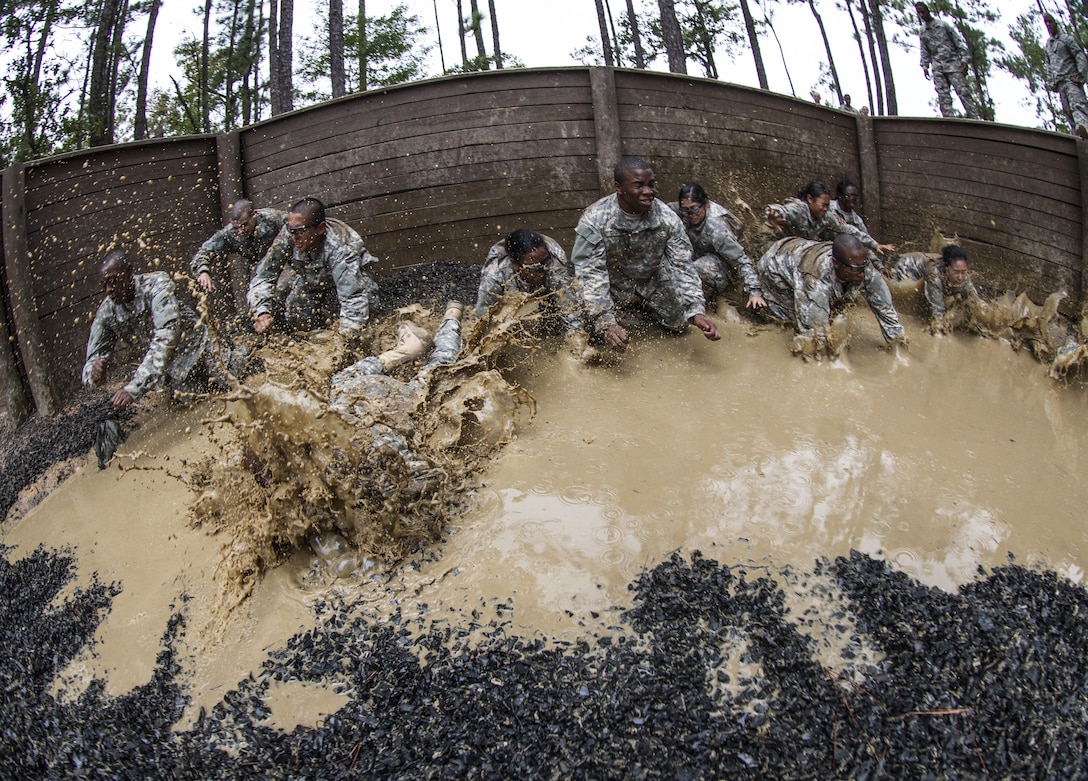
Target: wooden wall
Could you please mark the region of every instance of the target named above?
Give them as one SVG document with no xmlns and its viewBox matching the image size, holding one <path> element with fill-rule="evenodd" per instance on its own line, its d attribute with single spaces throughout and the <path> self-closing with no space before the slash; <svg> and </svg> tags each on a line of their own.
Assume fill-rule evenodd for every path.
<svg viewBox="0 0 1088 781">
<path fill-rule="evenodd" d="M 138 266 L 187 272 L 189 258 L 202 241 L 224 223 L 224 210 L 239 196 L 282 209 L 307 194 L 323 199 L 333 215 L 356 226 L 380 262 L 377 273 L 444 258 L 479 264 L 491 244 L 513 228 L 534 227 L 570 246 L 581 209 L 611 190 L 611 167 L 622 153 L 644 157 L 654 165 L 663 199 L 673 200 L 681 183 L 695 180 L 746 220 L 748 253 L 758 256 L 763 207 L 794 193 L 808 180 L 855 179 L 864 192 L 863 211 L 874 236 L 907 249 L 926 248 L 934 229 L 962 237 L 977 277 L 991 288 L 1027 290 L 1038 302 L 1055 289 L 1068 289 L 1067 312 L 1079 311 L 1083 295 L 1085 250 L 1083 184 L 1088 174 L 1086 143 L 1061 134 L 971 121 L 861 117 L 760 90 L 669 74 L 599 68 L 567 68 L 492 72 L 438 79 L 350 96 L 216 137 L 188 137 L 99 148 L 11 167 L 3 173 L 3 289 L 0 303 L 0 429 L 34 410 L 53 413 L 77 388 L 90 319 L 101 298 L 96 271 L 103 251 L 118 242 L 130 249 Z"/>
</svg>

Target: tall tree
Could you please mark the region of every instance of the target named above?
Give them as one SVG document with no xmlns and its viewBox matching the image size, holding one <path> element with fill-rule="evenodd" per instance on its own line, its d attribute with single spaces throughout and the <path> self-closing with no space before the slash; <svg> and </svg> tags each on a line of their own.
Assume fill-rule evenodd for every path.
<svg viewBox="0 0 1088 781">
<path fill-rule="evenodd" d="M 843 94 L 836 67 L 833 53 L 822 17 L 816 6 L 815 0 L 803 0 L 809 8 L 818 26 L 827 57 L 829 66 L 832 86 L 834 91 L 839 105 L 843 103 Z"/>
<path fill-rule="evenodd" d="M 758 82 L 762 90 L 769 90 L 769 84 L 761 53 L 755 21 L 748 4 L 748 0 L 739 0 L 745 27 L 756 70 Z"/>
<path fill-rule="evenodd" d="M 294 109 L 293 62 L 293 0 L 270 0 L 269 49 L 269 65 L 272 115 L 277 115 Z"/>
<path fill-rule="evenodd" d="M 596 10 L 597 12 L 604 64 L 609 67 L 613 67 L 616 64 L 609 32 L 607 19 L 604 7 L 603 0 L 595 0 Z"/>
<path fill-rule="evenodd" d="M 1009 35 L 1019 49 L 1019 53 L 1004 53 L 995 58 L 995 64 L 1016 78 L 1025 82 L 1032 96 L 1034 113 L 1046 129 L 1070 132 L 1073 126 L 1071 118 L 1066 115 L 1060 102 L 1060 97 L 1050 91 L 1047 84 L 1045 62 L 1045 41 L 1040 38 L 1035 14 L 1020 14 L 1009 28 Z M 1085 18 L 1081 17 L 1079 26 L 1083 29 Z"/>
<path fill-rule="evenodd" d="M 663 38 L 670 72 L 683 74 L 687 74 L 686 60 L 681 29 L 676 15 L 675 0 L 658 0 Z"/>
<path fill-rule="evenodd" d="M 340 97 L 346 94 L 344 55 L 344 33 L 343 0 L 329 0 L 329 39 L 330 61 L 330 75 L 332 94 L 333 98 Z"/>
<path fill-rule="evenodd" d="M 211 129 L 211 94 L 209 77 L 210 73 L 211 21 L 213 0 L 205 0 L 201 57 L 199 101 L 202 121 L 201 132 L 209 133 Z"/>
<path fill-rule="evenodd" d="M 867 2 L 866 8 L 874 33 L 880 57 L 880 68 L 884 82 L 884 92 L 887 103 L 886 110 L 889 115 L 896 115 L 898 111 L 895 87 L 891 66 L 890 53 L 883 23 L 883 8 L 880 0 L 861 0 L 863 5 Z"/>
<path fill-rule="evenodd" d="M 147 138 L 147 98 L 152 46 L 158 13 L 161 6 L 161 0 L 151 0 L 148 12 L 148 19 L 147 28 L 142 48 L 142 54 L 140 70 L 138 81 L 133 133 L 135 141 Z"/>
<path fill-rule="evenodd" d="M 462 0 L 457 0 L 457 5 L 458 27 L 460 46 L 462 61 L 462 65 L 467 68 L 469 61 L 467 53 L 467 44 L 466 40 L 467 34 L 464 17 Z"/>
<path fill-rule="evenodd" d="M 443 73 L 446 73 L 446 66 L 444 56 L 444 50 L 442 42 L 441 29 L 439 20 L 437 0 L 432 0 L 435 14 L 435 28 L 440 58 L 440 66 Z M 362 10 L 360 13 L 362 17 Z"/>
<path fill-rule="evenodd" d="M 122 40 L 128 14 L 128 0 L 103 0 L 94 21 L 94 31 L 91 41 L 90 66 L 86 100 L 89 129 L 88 141 L 91 146 L 96 146 L 114 143 L 119 69 L 124 54 Z"/>
<path fill-rule="evenodd" d="M 494 60 L 496 69 L 503 69 L 503 62 L 502 53 L 500 45 L 500 38 L 495 5 L 495 0 L 489 0 L 489 7 L 493 44 Z"/>
<path fill-rule="evenodd" d="M 859 28 L 854 10 L 853 0 L 844 0 L 844 4 L 852 24 L 853 35 L 857 43 L 867 88 L 868 105 L 878 113 L 883 113 L 883 93 L 880 77 L 879 65 L 876 54 L 875 45 L 870 26 L 868 16 L 863 6 L 860 10 L 865 30 L 864 35 Z M 867 43 L 868 49 L 864 48 Z"/>
<path fill-rule="evenodd" d="M 645 69 L 647 66 L 647 62 L 643 48 L 642 43 L 638 18 L 635 12 L 633 0 L 626 0 L 627 8 L 627 18 L 634 51 L 634 59 L 635 67 L 639 69 Z"/>
<path fill-rule="evenodd" d="M 473 33 L 476 42 L 478 55 L 477 61 L 482 63 L 482 69 L 488 69 L 488 64 L 487 55 L 482 26 L 482 14 L 480 13 L 478 0 L 470 0 L 471 15 L 470 24 L 470 28 Z"/>
<path fill-rule="evenodd" d="M 356 47 L 358 64 L 358 88 L 360 92 L 367 90 L 369 85 L 368 72 L 368 51 L 369 53 L 366 7 L 366 0 L 359 0 L 359 9 L 356 24 L 358 42 Z"/>
</svg>

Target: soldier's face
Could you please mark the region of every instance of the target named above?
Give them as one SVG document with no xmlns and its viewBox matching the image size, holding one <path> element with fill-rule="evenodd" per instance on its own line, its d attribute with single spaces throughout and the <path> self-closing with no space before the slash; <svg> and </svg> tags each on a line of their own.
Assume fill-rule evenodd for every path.
<svg viewBox="0 0 1088 781">
<path fill-rule="evenodd" d="M 869 263 L 864 246 L 852 251 L 846 251 L 843 258 L 833 257 L 833 264 L 836 275 L 840 282 L 851 285 L 858 285 L 864 280 L 866 267 Z"/>
<path fill-rule="evenodd" d="M 702 223 L 706 217 L 707 209 L 707 204 L 702 204 L 690 199 L 684 199 L 680 201 L 680 215 L 684 223 L 692 226 L 696 226 Z"/>
<path fill-rule="evenodd" d="M 135 297 L 135 285 L 133 273 L 128 269 L 107 268 L 102 270 L 101 279 L 103 288 L 107 296 L 116 303 L 131 303 Z"/>
<path fill-rule="evenodd" d="M 657 194 L 657 183 L 652 169 L 637 169 L 623 172 L 623 181 L 616 183 L 616 191 L 621 209 L 630 214 L 644 214 L 649 211 Z"/>
<path fill-rule="evenodd" d="M 1049 17 L 1044 17 L 1044 22 L 1047 30 L 1050 35 L 1053 36 L 1057 34 L 1057 23 L 1053 18 Z"/>
<path fill-rule="evenodd" d="M 811 213 L 814 220 L 820 220 L 826 214 L 829 209 L 830 201 L 830 197 L 827 193 L 823 193 L 817 199 L 810 196 L 806 196 L 808 205 Z"/>
<path fill-rule="evenodd" d="M 287 229 L 297 251 L 302 252 L 308 252 L 320 246 L 324 238 L 326 227 L 326 222 L 313 223 L 309 220 L 313 219 L 308 215 L 291 212 L 287 218 Z"/>
<path fill-rule="evenodd" d="M 859 189 L 854 186 L 848 186 L 838 200 L 844 211 L 852 212 L 861 200 L 861 195 Z"/>
<path fill-rule="evenodd" d="M 962 286 L 966 281 L 968 274 L 968 264 L 966 260 L 962 259 L 957 259 L 945 267 L 945 275 L 949 282 L 953 286 Z"/>
<path fill-rule="evenodd" d="M 535 288 L 541 286 L 546 279 L 547 265 L 550 255 L 546 246 L 541 246 L 524 255 L 520 260 L 514 263 L 514 267 L 521 278 Z"/>
<path fill-rule="evenodd" d="M 231 224 L 238 235 L 244 238 L 250 238 L 254 233 L 257 223 L 257 217 L 255 212 L 251 212 L 248 217 L 237 220 L 233 220 Z"/>
<path fill-rule="evenodd" d="M 928 7 L 924 6 L 916 6 L 916 10 L 918 17 L 923 24 L 927 22 L 931 19 L 931 15 Z"/>
</svg>

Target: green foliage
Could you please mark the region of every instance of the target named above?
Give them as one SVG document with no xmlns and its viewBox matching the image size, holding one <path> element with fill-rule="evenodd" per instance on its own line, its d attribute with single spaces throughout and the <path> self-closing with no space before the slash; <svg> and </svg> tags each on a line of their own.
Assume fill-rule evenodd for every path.
<svg viewBox="0 0 1088 781">
<path fill-rule="evenodd" d="M 677 0 L 675 7 L 687 59 L 698 64 L 707 78 L 717 78 L 715 55 L 722 50 L 731 61 L 742 52 L 740 48 L 747 40 L 738 4 L 716 0 Z M 637 21 L 647 62 L 666 55 L 658 6 L 655 0 L 651 3 L 644 0 L 641 8 L 636 10 Z M 617 30 L 616 53 L 619 65 L 634 66 L 633 32 L 631 22 L 626 14 L 616 16 Z M 590 36 L 586 46 L 571 53 L 575 58 L 588 64 L 598 64 L 602 62 L 599 42 Z"/>
<path fill-rule="evenodd" d="M 1016 78 L 1026 82 L 1032 96 L 1027 102 L 1041 122 L 1043 128 L 1066 132 L 1070 132 L 1070 121 L 1064 114 L 1059 97 L 1047 89 L 1045 59 L 1045 39 L 1038 33 L 1039 14 L 1020 14 L 1009 28 L 1009 34 L 1019 50 L 1019 54 L 1005 53 L 995 59 L 995 64 Z"/>
</svg>

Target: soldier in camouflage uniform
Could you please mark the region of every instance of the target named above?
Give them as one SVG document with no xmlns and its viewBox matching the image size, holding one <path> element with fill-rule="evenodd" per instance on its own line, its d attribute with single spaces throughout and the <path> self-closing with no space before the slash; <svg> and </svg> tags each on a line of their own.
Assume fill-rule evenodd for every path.
<svg viewBox="0 0 1088 781">
<path fill-rule="evenodd" d="M 528 229 L 518 229 L 491 247 L 481 274 L 475 311 L 481 317 L 507 293 L 516 291 L 545 297 L 554 318 L 558 320 L 563 335 L 570 339 L 584 338 L 585 332 L 581 309 L 581 300 L 575 287 L 573 268 L 561 246 L 554 239 Z"/>
<path fill-rule="evenodd" d="M 885 255 L 896 252 L 895 244 L 880 244 L 871 235 L 861 215 L 855 210 L 861 199 L 860 187 L 851 180 L 841 180 L 836 187 L 836 199 L 830 202 L 827 217 L 842 224 L 851 226 L 859 233 L 858 238 L 870 253 L 870 259 L 881 273 L 887 273 L 883 260 Z"/>
<path fill-rule="evenodd" d="M 1059 93 L 1066 114 L 1071 116 L 1075 133 L 1082 138 L 1088 139 L 1088 101 L 1085 94 L 1085 80 L 1088 75 L 1088 60 L 1083 49 L 1071 35 L 1060 32 L 1057 20 L 1050 13 L 1044 13 L 1043 18 L 1050 36 L 1045 47 L 1047 87 L 1051 90 Z"/>
<path fill-rule="evenodd" d="M 915 9 L 922 26 L 920 33 L 921 66 L 927 79 L 932 78 L 937 94 L 942 117 L 953 116 L 953 109 L 950 87 L 954 87 L 962 103 L 967 118 L 978 119 L 979 115 L 971 90 L 966 78 L 971 57 L 964 40 L 948 23 L 934 18 L 926 4 L 920 2 L 915 4 Z"/>
<path fill-rule="evenodd" d="M 826 184 L 819 181 L 812 181 L 799 191 L 796 198 L 787 198 L 784 203 L 767 205 L 765 213 L 767 224 L 777 236 L 792 236 L 815 241 L 831 241 L 840 234 L 852 235 L 864 244 L 868 241 L 876 245 L 871 236 L 850 224 L 841 222 L 829 215 L 831 196 Z"/>
<path fill-rule="evenodd" d="M 706 315 L 701 283 L 692 263 L 692 248 L 680 219 L 666 204 L 656 198 L 657 186 L 651 166 L 640 158 L 624 157 L 614 168 L 615 193 L 600 200 L 586 209 L 577 226 L 572 258 L 589 325 L 608 347 L 622 353 L 630 342 L 627 332 L 616 320 L 616 308 L 640 306 L 648 310 L 660 325 L 670 331 L 681 332 L 694 323 L 710 341 L 720 339 L 717 327 Z"/>
<path fill-rule="evenodd" d="M 191 273 L 202 289 L 209 292 L 217 289 L 211 274 L 213 264 L 225 261 L 232 253 L 241 256 L 246 264 L 248 277 L 252 275 L 254 269 L 267 252 L 285 224 L 286 213 L 273 209 L 255 209 L 251 200 L 240 200 L 233 205 L 230 214 L 230 224 L 217 232 L 203 243 L 191 261 Z"/>
<path fill-rule="evenodd" d="M 225 380 L 224 370 L 207 328 L 198 322 L 195 313 L 177 300 L 173 281 L 165 271 L 135 274 L 123 250 L 114 250 L 107 254 L 101 268 L 101 278 L 107 297 L 97 310 L 91 326 L 82 378 L 84 385 L 92 388 L 103 380 L 117 350 L 127 347 L 144 353 L 143 359 L 129 382 L 111 397 L 114 408 L 123 409 L 149 391 L 162 389 L 169 382 L 174 391 L 184 394 L 205 392 L 209 378 Z"/>
<path fill-rule="evenodd" d="M 817 354 L 826 354 L 832 309 L 857 290 L 865 298 L 877 319 L 884 337 L 888 341 L 905 342 L 905 333 L 891 299 L 889 288 L 881 275 L 872 268 L 863 245 L 853 236 L 841 235 L 832 243 L 812 241 L 794 237 L 782 239 L 774 243 L 757 263 L 756 268 L 761 278 L 769 314 L 778 320 L 794 324 L 799 335 L 812 342 Z"/>
<path fill-rule="evenodd" d="M 694 264 L 702 282 L 704 295 L 707 300 L 722 294 L 738 280 L 742 282 L 747 299 L 746 307 L 756 309 L 766 306 L 759 280 L 752 263 L 739 242 L 733 225 L 739 225 L 739 220 L 721 205 L 710 200 L 702 186 L 696 183 L 687 183 L 680 188 L 678 201 L 669 205 L 681 218 L 693 247 Z"/>
<path fill-rule="evenodd" d="M 944 248 L 940 256 L 927 253 L 908 253 L 897 258 L 894 265 L 894 278 L 900 280 L 915 280 L 924 279 L 924 294 L 930 309 L 932 328 L 936 331 L 944 330 L 944 321 L 947 310 L 953 304 L 979 303 L 981 299 L 969 276 L 967 254 L 960 246 L 950 245 Z"/>
<path fill-rule="evenodd" d="M 260 334 L 272 327 L 280 310 L 276 283 L 285 266 L 290 265 L 296 275 L 282 307 L 284 319 L 290 330 L 301 331 L 325 327 L 334 317 L 334 309 L 339 302 L 339 332 L 348 335 L 357 333 L 368 323 L 371 307 L 377 304 L 377 286 L 364 268 L 377 261 L 366 249 L 359 234 L 344 222 L 326 218 L 324 205 L 315 198 L 305 198 L 296 203 L 288 214 L 285 228 L 255 270 L 248 294 L 249 305 L 254 315 L 254 330 Z"/>
</svg>

